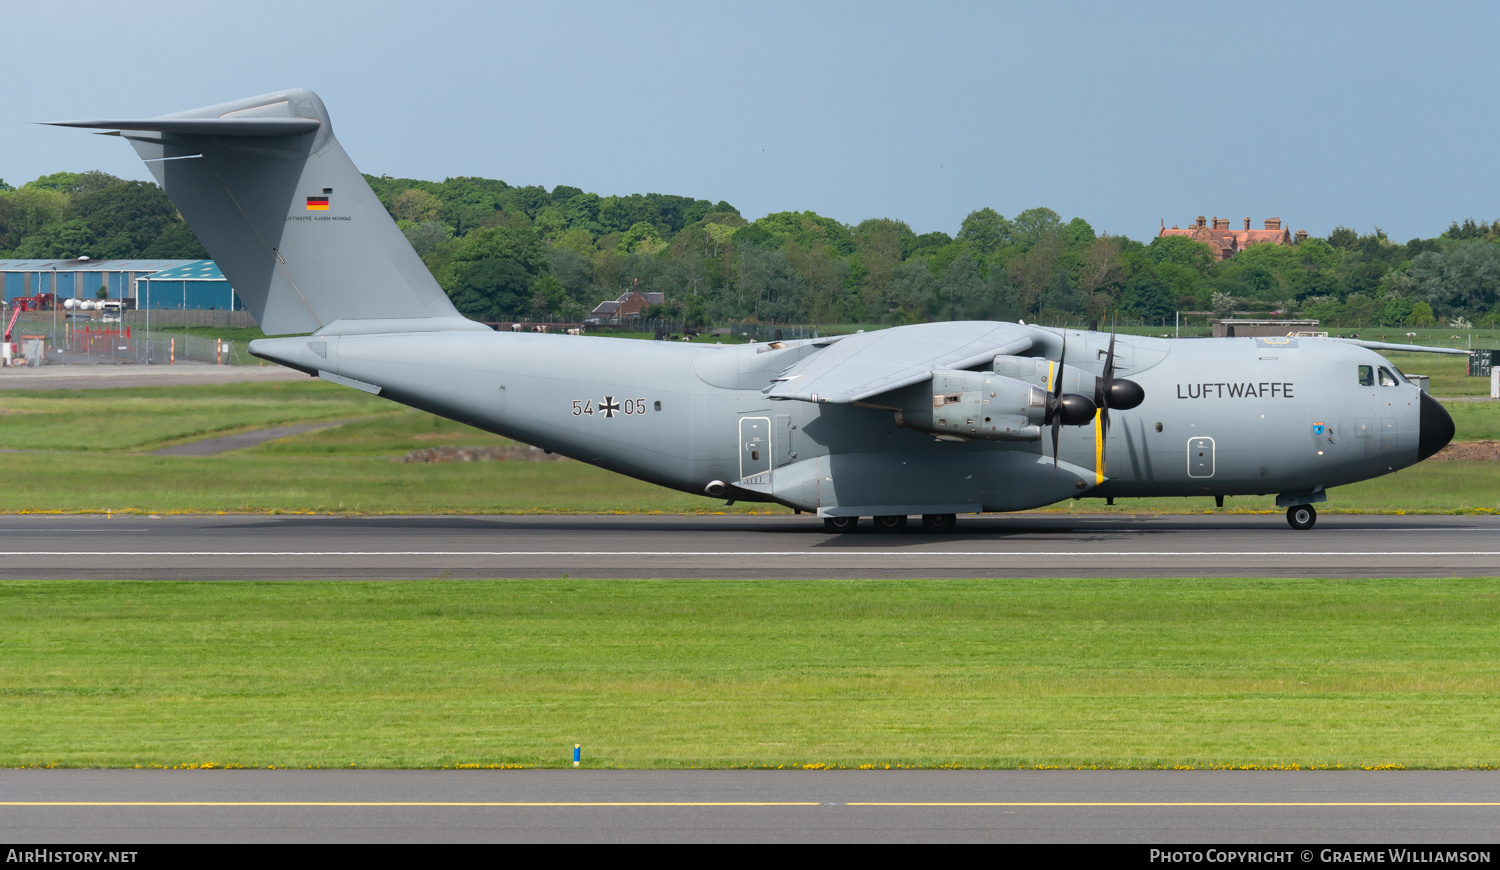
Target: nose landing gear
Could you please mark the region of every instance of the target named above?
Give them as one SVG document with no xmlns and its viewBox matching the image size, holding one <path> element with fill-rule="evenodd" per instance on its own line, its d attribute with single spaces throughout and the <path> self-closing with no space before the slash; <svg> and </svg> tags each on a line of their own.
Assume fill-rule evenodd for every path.
<svg viewBox="0 0 1500 870">
<path fill-rule="evenodd" d="M 1315 508 L 1310 504 L 1289 506 L 1286 513 L 1287 521 L 1292 528 L 1298 530 L 1309 530 L 1316 524 L 1317 516 Z"/>
</svg>

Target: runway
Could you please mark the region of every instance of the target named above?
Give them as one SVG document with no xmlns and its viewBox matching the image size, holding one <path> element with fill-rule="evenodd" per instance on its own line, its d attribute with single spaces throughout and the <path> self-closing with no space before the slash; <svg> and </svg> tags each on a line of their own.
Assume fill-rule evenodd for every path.
<svg viewBox="0 0 1500 870">
<path fill-rule="evenodd" d="M 1500 834 L 1500 773 L 1487 771 L 1301 772 L 1221 771 L 310 771 L 0 770 L 0 838 L 14 843 L 161 842 L 462 842 L 837 841 L 860 842 L 957 841 L 1165 843 L 1487 843 Z"/>
<path fill-rule="evenodd" d="M 1500 576 L 1500 519 L 1496 517 L 1410 516 L 1323 516 L 1312 531 L 1292 531 L 1280 515 L 1163 517 L 1024 515 L 961 518 L 957 534 L 931 535 L 914 528 L 900 534 L 830 534 L 811 516 L 620 516 L 457 517 L 180 516 L 176 517 L 0 516 L 0 579 L 90 578 L 146 580 L 512 578 L 853 578 L 1209 576 L 1335 577 Z"/>
</svg>

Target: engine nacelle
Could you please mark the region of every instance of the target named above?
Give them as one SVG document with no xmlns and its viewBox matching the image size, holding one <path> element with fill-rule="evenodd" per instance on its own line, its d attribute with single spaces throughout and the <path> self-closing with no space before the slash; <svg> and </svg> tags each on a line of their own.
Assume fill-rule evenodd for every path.
<svg viewBox="0 0 1500 870">
<path fill-rule="evenodd" d="M 942 436 L 1008 441 L 1035 441 L 1041 438 L 1041 427 L 1046 415 L 1047 393 L 1040 388 L 1017 379 L 984 372 L 953 370 L 935 370 L 930 383 L 930 404 L 916 402 L 896 412 L 898 425 Z"/>
</svg>

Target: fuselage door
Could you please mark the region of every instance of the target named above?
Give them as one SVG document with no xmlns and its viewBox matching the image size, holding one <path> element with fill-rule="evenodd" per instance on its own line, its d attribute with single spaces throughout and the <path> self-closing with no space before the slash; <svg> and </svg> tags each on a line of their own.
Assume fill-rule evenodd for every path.
<svg viewBox="0 0 1500 870">
<path fill-rule="evenodd" d="M 1215 440 L 1211 437 L 1195 437 L 1189 439 L 1187 449 L 1187 461 L 1188 477 L 1193 478 L 1212 478 L 1215 472 Z"/>
<path fill-rule="evenodd" d="M 1399 420 L 1395 418 L 1382 418 L 1380 429 L 1380 452 L 1384 454 L 1394 452 L 1400 448 L 1400 441 Z"/>
<path fill-rule="evenodd" d="M 743 483 L 769 485 L 771 480 L 772 450 L 770 435 L 770 419 L 766 417 L 741 417 L 740 422 L 740 478 Z"/>
</svg>

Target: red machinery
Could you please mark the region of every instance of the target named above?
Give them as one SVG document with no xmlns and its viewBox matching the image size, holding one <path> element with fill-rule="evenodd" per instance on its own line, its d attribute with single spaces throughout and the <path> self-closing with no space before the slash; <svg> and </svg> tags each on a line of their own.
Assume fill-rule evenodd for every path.
<svg viewBox="0 0 1500 870">
<path fill-rule="evenodd" d="M 55 303 L 55 295 L 50 293 L 45 293 L 34 296 L 23 296 L 14 298 L 10 303 L 19 311 L 37 311 L 52 307 Z"/>
</svg>

